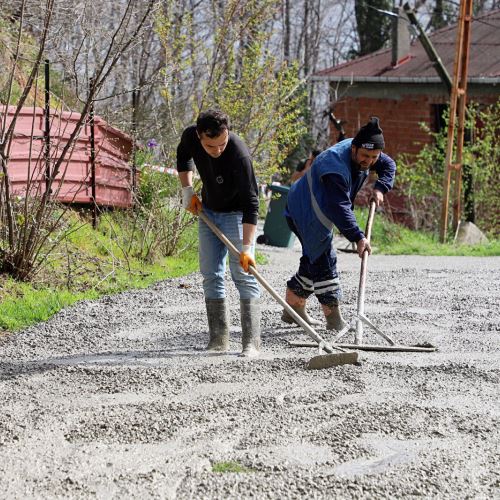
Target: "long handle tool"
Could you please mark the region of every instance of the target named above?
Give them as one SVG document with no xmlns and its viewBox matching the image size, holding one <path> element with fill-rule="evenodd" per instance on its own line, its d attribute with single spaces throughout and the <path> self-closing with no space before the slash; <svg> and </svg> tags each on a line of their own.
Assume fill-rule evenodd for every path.
<svg viewBox="0 0 500 500">
<path fill-rule="evenodd" d="M 355 345 L 362 345 L 363 331 L 363 323 L 371 327 L 375 332 L 386 340 L 392 347 L 396 343 L 387 335 L 379 329 L 365 316 L 364 311 L 365 293 L 367 272 L 368 250 L 365 250 L 362 256 L 361 267 L 358 291 L 357 308 L 357 312 L 353 319 L 351 325 L 348 325 L 341 330 L 335 340 L 336 343 L 349 331 L 353 330 L 355 325 Z M 370 242 L 373 222 L 375 213 L 376 205 L 375 201 L 373 199 L 370 203 L 368 218 L 365 234 L 366 239 Z"/>
<path fill-rule="evenodd" d="M 293 318 L 317 344 L 320 352 L 324 351 L 328 354 L 321 354 L 310 359 L 307 365 L 307 369 L 321 369 L 339 365 L 350 364 L 357 364 L 358 360 L 358 352 L 348 351 L 336 346 L 333 346 L 326 341 L 286 303 L 260 274 L 255 267 L 249 265 L 249 273 L 253 275 L 257 280 L 269 293 Z M 200 218 L 226 246 L 234 256 L 239 258 L 240 253 L 234 245 L 202 211 L 198 213 Z"/>
</svg>

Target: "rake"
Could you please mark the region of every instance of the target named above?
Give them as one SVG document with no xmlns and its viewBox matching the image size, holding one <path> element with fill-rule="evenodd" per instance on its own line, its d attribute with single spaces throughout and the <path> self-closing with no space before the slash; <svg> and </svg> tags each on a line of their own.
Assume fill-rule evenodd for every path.
<svg viewBox="0 0 500 500">
<path fill-rule="evenodd" d="M 314 346 L 318 347 L 320 354 L 310 359 L 306 367 L 309 369 L 322 369 L 345 364 L 358 364 L 358 353 L 354 351 L 346 351 L 342 346 L 333 346 L 326 341 L 286 303 L 260 274 L 255 267 L 249 265 L 249 271 L 267 291 L 293 318 L 315 342 Z M 240 253 L 234 245 L 202 211 L 198 213 L 200 218 L 214 233 L 225 245 L 232 254 L 238 258 Z"/>
<path fill-rule="evenodd" d="M 366 315 L 364 309 L 366 280 L 367 276 L 368 251 L 366 249 L 362 257 L 357 303 L 357 310 L 352 319 L 338 334 L 331 345 L 344 348 L 368 351 L 424 352 L 435 352 L 438 348 L 428 343 L 410 346 L 398 344 L 388 335 L 378 328 Z M 383 345 L 363 344 L 363 325 L 365 325 L 375 332 L 378 336 L 383 338 L 388 343 Z M 369 242 L 371 239 L 371 232 L 375 213 L 376 203 L 371 199 L 365 235 Z M 338 344 L 339 340 L 350 332 L 354 332 L 354 343 L 350 344 Z M 317 343 L 290 341 L 289 345 L 293 347 L 315 347 Z"/>
</svg>

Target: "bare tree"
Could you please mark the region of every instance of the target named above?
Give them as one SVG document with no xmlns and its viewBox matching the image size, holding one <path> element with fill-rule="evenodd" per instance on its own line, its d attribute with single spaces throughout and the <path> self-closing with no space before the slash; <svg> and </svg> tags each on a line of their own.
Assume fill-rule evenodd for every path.
<svg viewBox="0 0 500 500">
<path fill-rule="evenodd" d="M 38 93 L 38 83 L 36 79 L 48 42 L 56 7 L 55 0 L 45 0 L 44 4 L 23 0 L 20 4 L 17 43 L 13 56 L 5 106 L 2 113 L 0 131 L 0 157 L 2 176 L 0 203 L 1 228 L 0 235 L 0 270 L 20 279 L 28 279 L 42 266 L 48 255 L 61 240 L 63 234 L 59 232 L 64 225 L 64 218 L 67 208 L 62 208 L 54 200 L 64 178 L 68 161 L 72 154 L 83 126 L 87 121 L 90 109 L 123 55 L 136 43 L 154 8 L 155 2 L 150 0 L 140 16 L 136 18 L 136 8 L 139 1 L 129 0 L 122 12 L 116 29 L 109 33 L 106 50 L 98 52 L 91 40 L 97 36 L 98 26 L 85 26 L 82 30 L 81 43 L 70 56 L 74 67 L 73 77 L 76 83 L 76 93 L 82 105 L 79 116 L 67 138 L 59 145 L 57 153 L 51 159 L 50 174 L 45 169 L 45 163 L 42 158 L 29 158 L 29 174 L 26 187 L 22 193 L 13 193 L 10 178 L 10 153 L 17 119 L 31 92 Z M 43 24 L 37 29 L 31 29 L 28 35 L 33 38 L 36 51 L 33 59 L 22 53 L 22 38 L 27 36 L 24 15 L 29 10 L 43 13 Z M 8 118 L 14 80 L 21 61 L 29 61 L 30 71 L 15 105 L 15 112 Z M 85 64 L 91 74 L 87 81 L 81 83 L 77 69 L 78 64 Z M 92 8 L 90 4 L 83 6 L 83 11 Z M 39 181 L 45 177 L 45 184 Z M 43 191 L 41 185 L 47 186 Z"/>
<path fill-rule="evenodd" d="M 282 8 L 283 12 L 283 57 L 285 61 L 290 61 L 290 39 L 291 35 L 290 16 L 290 0 L 283 0 L 283 4 Z"/>
</svg>

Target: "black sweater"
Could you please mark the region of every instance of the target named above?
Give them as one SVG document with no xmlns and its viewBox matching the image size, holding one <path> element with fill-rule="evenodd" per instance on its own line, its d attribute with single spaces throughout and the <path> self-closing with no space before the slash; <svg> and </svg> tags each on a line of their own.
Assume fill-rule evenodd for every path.
<svg viewBox="0 0 500 500">
<path fill-rule="evenodd" d="M 202 199 L 205 206 L 209 209 L 220 212 L 242 211 L 243 215 L 242 223 L 257 224 L 259 203 L 258 196 L 258 187 L 249 151 L 244 142 L 236 135 L 230 132 L 228 144 L 219 158 L 213 158 L 204 150 L 196 133 L 196 127 L 192 126 L 185 129 L 177 149 L 177 172 L 193 171 L 195 165 L 203 183 L 202 192 Z"/>
</svg>

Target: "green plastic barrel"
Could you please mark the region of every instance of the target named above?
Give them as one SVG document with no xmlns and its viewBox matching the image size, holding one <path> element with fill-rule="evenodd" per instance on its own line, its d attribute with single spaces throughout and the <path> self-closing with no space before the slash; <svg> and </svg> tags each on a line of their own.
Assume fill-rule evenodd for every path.
<svg viewBox="0 0 500 500">
<path fill-rule="evenodd" d="M 271 198 L 266 216 L 264 227 L 264 242 L 272 246 L 291 248 L 295 241 L 295 234 L 289 228 L 284 213 L 287 202 L 287 198 L 290 187 L 286 186 L 272 185 L 268 186 L 271 191 Z"/>
</svg>

